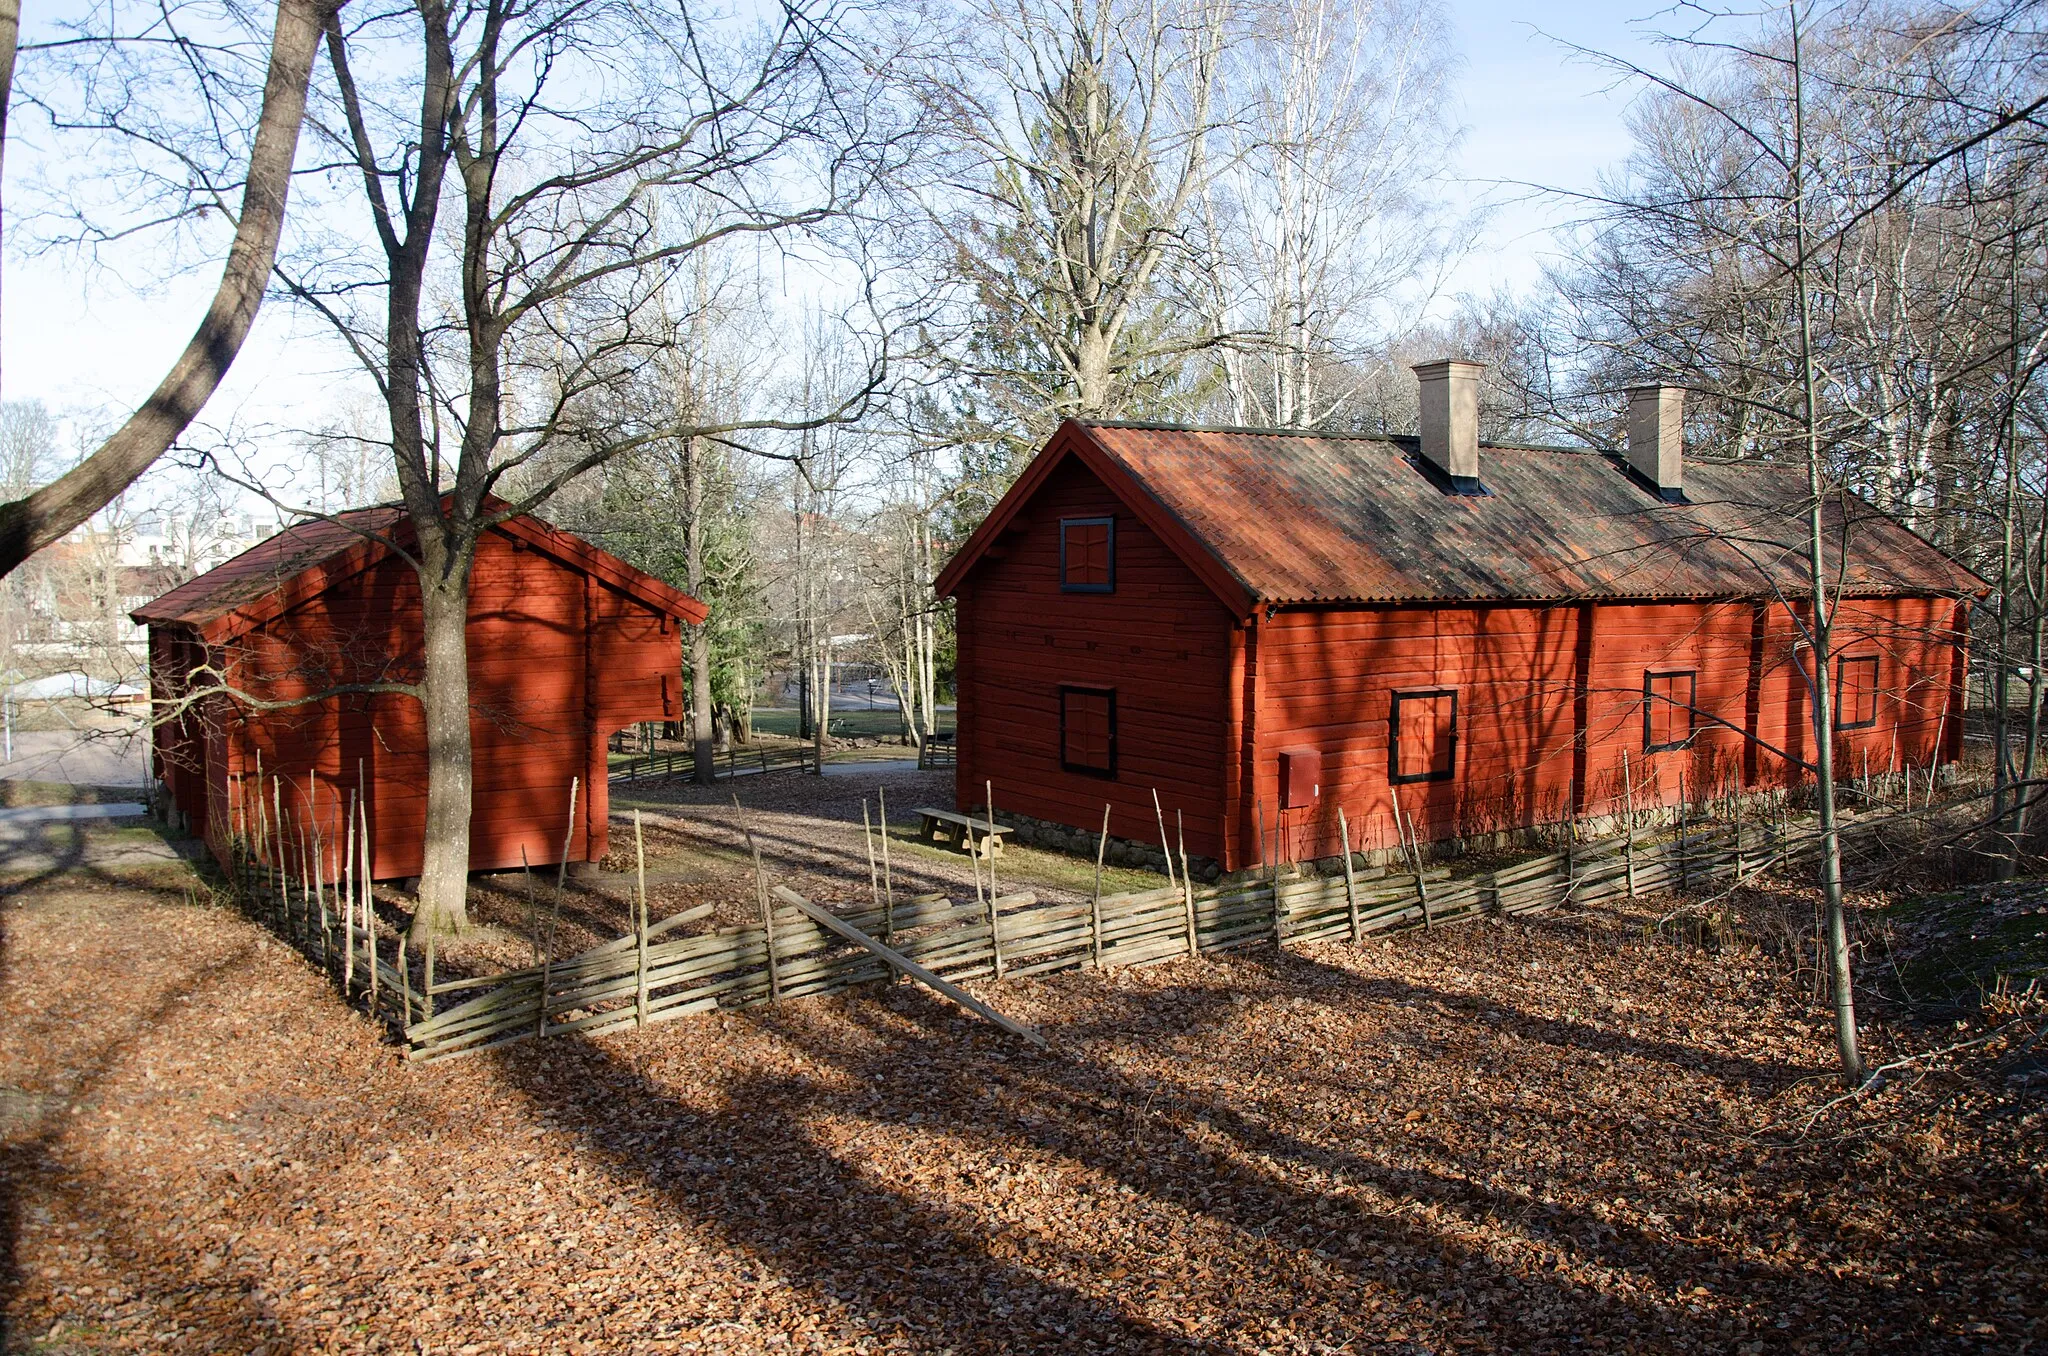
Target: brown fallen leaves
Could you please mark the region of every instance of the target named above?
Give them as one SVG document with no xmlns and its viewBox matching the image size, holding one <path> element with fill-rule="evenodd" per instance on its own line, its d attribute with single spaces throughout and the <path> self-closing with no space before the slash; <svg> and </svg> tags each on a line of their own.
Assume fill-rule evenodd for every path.
<svg viewBox="0 0 2048 1356">
<path fill-rule="evenodd" d="M 741 1351 L 2014 1351 L 2048 1338 L 2041 1101 L 1970 1068 L 1945 1068 L 1835 1113 L 1804 1140 L 1772 1131 L 1834 1095 L 1820 1021 L 1757 952 L 1684 950 L 1608 913 L 1482 924 L 1387 940 L 980 987 L 983 995 L 1055 1036 L 1041 1056 L 910 987 L 697 1019 L 579 1045 L 567 1040 L 413 1069 L 303 961 L 239 915 L 160 893 L 68 876 L 8 899 L 0 1024 L 8 1350 L 540 1352 Z"/>
</svg>

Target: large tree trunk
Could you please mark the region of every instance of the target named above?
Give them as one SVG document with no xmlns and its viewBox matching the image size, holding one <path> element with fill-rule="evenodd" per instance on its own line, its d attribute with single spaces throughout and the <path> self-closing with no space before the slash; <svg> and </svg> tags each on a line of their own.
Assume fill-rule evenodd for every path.
<svg viewBox="0 0 2048 1356">
<path fill-rule="evenodd" d="M 422 572 L 425 664 L 423 701 L 428 763 L 424 863 L 412 933 L 415 943 L 423 943 L 432 935 L 462 932 L 468 925 L 466 910 L 474 775 L 466 640 L 470 569 L 467 560 L 447 571 Z"/>
<path fill-rule="evenodd" d="M 690 715 L 695 782 L 707 786 L 713 784 L 715 768 L 712 699 L 710 628 L 708 622 L 689 626 L 689 647 L 692 690 Z M 697 438 L 685 439 L 683 454 L 686 524 L 686 579 L 688 592 L 701 600 L 705 590 L 705 573 L 703 563 L 703 470 Z"/>
<path fill-rule="evenodd" d="M 15 66 L 18 41 L 19 0 L 0 0 L 0 152 L 4 152 L 7 113 L 11 102 L 11 85 Z"/>
<path fill-rule="evenodd" d="M 21 499 L 0 506 L 0 576 L 87 520 L 141 475 L 188 425 L 222 381 L 254 322 L 274 262 L 306 100 L 310 69 L 327 18 L 340 7 L 334 0 L 279 0 L 259 124 L 251 150 L 240 214 L 228 259 L 210 309 L 175 365 L 141 408 L 91 454 L 65 475 Z"/>
</svg>

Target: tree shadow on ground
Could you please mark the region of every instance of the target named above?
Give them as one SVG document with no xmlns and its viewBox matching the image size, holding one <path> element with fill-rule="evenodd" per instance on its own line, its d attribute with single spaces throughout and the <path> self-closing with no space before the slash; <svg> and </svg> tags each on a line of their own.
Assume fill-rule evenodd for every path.
<svg viewBox="0 0 2048 1356">
<path fill-rule="evenodd" d="M 827 1309 L 902 1314 L 929 1345 L 969 1349 L 1192 1350 L 1275 1316 L 1269 1307 L 1284 1295 L 1293 1337 L 1342 1344 L 1420 1327 L 1443 1337 L 1482 1331 L 1517 1350 L 1564 1349 L 1586 1333 L 1689 1334 L 1712 1346 L 1740 1340 L 1746 1328 L 1726 1314 L 1699 1318 L 1672 1298 L 1708 1265 L 1727 1270 L 1737 1262 L 1708 1244 L 1692 1245 L 1482 1184 L 1480 1171 L 1447 1172 L 1408 1137 L 1382 1144 L 1377 1157 L 1306 1138 L 1251 1110 L 1155 1080 L 1149 1087 L 1087 1052 L 1126 1039 L 1132 1004 L 1168 1002 L 1189 1039 L 1230 1019 L 1237 996 L 1217 989 L 1181 989 L 1110 1001 L 1096 1021 L 1063 1029 L 1055 1053 L 1029 1054 L 923 994 L 897 988 L 821 1020 L 790 1009 L 758 1018 L 819 1074 L 753 1073 L 723 1091 L 715 1112 L 683 1103 L 616 1045 L 565 1041 L 503 1054 L 500 1074 L 608 1161 L 613 1172 L 664 1192 L 679 1215 L 714 1231 L 724 1245 L 773 1267 Z M 1069 1243 L 1027 1237 L 975 1199 L 888 1184 L 821 1140 L 816 1128 L 827 1117 L 853 1117 L 881 1132 L 945 1136 L 980 1170 L 993 1156 L 1077 1167 L 1151 1227 L 1174 1230 L 1159 1258 L 1182 1284 L 1211 1261 L 1240 1272 L 1230 1285 L 1206 1294 L 1191 1336 L 1173 1331 Z M 1545 1274 L 1534 1256 L 1548 1250 L 1612 1274 L 1649 1272 L 1643 1285 L 1593 1287 Z M 1483 1224 L 1523 1234 L 1529 1257 L 1503 1256 L 1471 1236 Z M 873 1267 L 888 1239 L 916 1248 L 916 1265 Z M 1878 1298 L 1851 1280 L 1835 1284 L 1849 1308 Z M 1229 1255 L 1204 1259 L 1175 1251 L 1196 1236 Z M 718 1163 L 710 1174 L 677 1173 L 678 1160 Z"/>
</svg>

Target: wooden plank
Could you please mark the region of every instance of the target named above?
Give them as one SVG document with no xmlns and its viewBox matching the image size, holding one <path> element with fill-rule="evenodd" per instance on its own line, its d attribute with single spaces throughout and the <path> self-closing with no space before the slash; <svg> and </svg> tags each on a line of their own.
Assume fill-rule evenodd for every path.
<svg viewBox="0 0 2048 1356">
<path fill-rule="evenodd" d="M 892 966 L 994 1024 L 1042 1048 L 1048 1044 L 1044 1036 L 1028 1025 L 1014 1021 L 899 953 L 806 900 L 784 886 L 776 886 L 774 892 L 778 897 L 802 910 L 816 922 L 874 953 Z"/>
</svg>

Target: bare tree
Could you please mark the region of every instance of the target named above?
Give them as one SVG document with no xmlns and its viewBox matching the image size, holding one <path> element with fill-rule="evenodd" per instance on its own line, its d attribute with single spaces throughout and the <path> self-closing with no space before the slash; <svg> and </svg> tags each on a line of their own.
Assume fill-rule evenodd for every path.
<svg viewBox="0 0 2048 1356">
<path fill-rule="evenodd" d="M 929 84 L 948 93 L 942 114 L 954 151 L 927 199 L 938 269 L 958 285 L 961 318 L 949 365 L 977 394 L 966 421 L 1020 449 L 1032 444 L 1062 416 L 1112 417 L 1143 408 L 1184 379 L 1185 358 L 1215 342 L 1196 316 L 1168 306 L 1163 283 L 1185 248 L 1192 215 L 1215 172 L 1209 143 L 1218 126 L 1215 95 L 1229 12 L 1226 0 L 1026 0 L 1021 4 L 968 0 L 953 17 L 964 36 Z"/>
<path fill-rule="evenodd" d="M 283 224 L 312 65 L 325 26 L 339 10 L 341 0 L 280 0 L 271 35 L 269 64 L 254 138 L 248 153 L 233 241 L 213 302 L 176 363 L 144 404 L 105 442 L 56 480 L 0 505 L 0 575 L 13 570 L 31 554 L 73 530 L 133 483 L 183 432 L 222 381 L 247 336 L 266 291 Z M 14 17 L 0 13 L 0 46 L 6 47 L 6 73 L 11 79 Z M 229 211 L 226 188 L 210 193 L 220 211 Z"/>
<path fill-rule="evenodd" d="M 1947 13 L 1893 27 L 1890 15 L 1853 2 L 1830 8 L 1793 4 L 1758 26 L 1742 14 L 1707 14 L 1708 25 L 1673 41 L 1683 58 L 1672 76 L 1606 57 L 1607 64 L 1650 88 L 1642 127 L 1653 134 L 1632 178 L 1608 185 L 1598 201 L 1598 274 L 1627 282 L 1605 302 L 1611 365 L 1594 364 L 1589 392 L 1632 364 L 1636 381 L 1653 373 L 1706 394 L 1728 419 L 1735 448 L 1793 461 L 1805 470 L 1804 589 L 1780 597 L 1803 641 L 1821 846 L 1820 872 L 1838 1051 L 1845 1079 L 1863 1078 L 1841 876 L 1836 796 L 1833 640 L 1850 520 L 1843 489 L 1859 464 L 1868 420 L 1855 409 L 1841 334 L 1839 282 L 1858 242 L 1904 194 L 2036 116 L 2048 100 L 2023 83 L 1994 96 L 1973 82 L 1959 99 L 1952 77 L 1968 70 L 1982 83 L 2014 69 L 1996 35 Z M 1935 110 L 1918 124 L 1919 135 L 1879 156 L 1851 155 L 1856 128 L 1839 117 L 1825 130 L 1820 113 L 1886 103 Z M 1642 249 L 1644 240 L 1689 242 L 1686 250 Z M 1873 50 L 1865 38 L 1875 29 L 1892 39 Z"/>
<path fill-rule="evenodd" d="M 1352 398 L 1357 360 L 1374 348 L 1386 304 L 1431 276 L 1448 255 L 1440 190 L 1457 134 L 1448 117 L 1451 62 L 1442 13 L 1431 0 L 1344 4 L 1331 0 L 1244 0 L 1233 19 L 1234 37 L 1220 56 L 1222 102 L 1235 113 L 1211 135 L 1218 172 L 1205 186 L 1199 223 L 1200 257 L 1183 273 L 1182 286 L 1207 313 L 1209 333 L 1236 337 L 1216 349 L 1231 423 L 1297 427 L 1324 425 Z"/>
<path fill-rule="evenodd" d="M 767 34 L 675 8 L 563 0 L 534 7 L 493 0 L 450 6 L 424 0 L 414 9 L 371 14 L 354 30 L 327 25 L 336 102 L 321 131 L 354 171 L 382 259 L 373 271 L 352 267 L 345 237 L 325 257 L 296 261 L 286 272 L 293 295 L 328 318 L 378 383 L 407 527 L 392 544 L 413 562 L 422 589 L 425 635 L 422 681 L 390 686 L 423 704 L 429 769 L 425 862 L 413 930 L 421 937 L 465 926 L 472 774 L 466 631 L 470 572 L 481 536 L 617 456 L 653 444 L 831 423 L 856 416 L 877 384 L 884 349 L 870 348 L 863 378 L 839 401 L 796 417 L 633 419 L 619 397 L 664 342 L 657 307 L 668 272 L 721 241 L 750 235 L 795 247 L 865 202 L 902 153 L 904 133 L 878 95 L 881 60 L 862 50 L 848 16 L 828 5 L 787 7 Z M 663 197 L 688 197 L 713 209 L 678 239 L 656 229 Z M 440 241 L 456 243 L 456 257 L 438 267 Z M 460 215 L 454 230 L 441 221 L 444 205 Z"/>
</svg>

